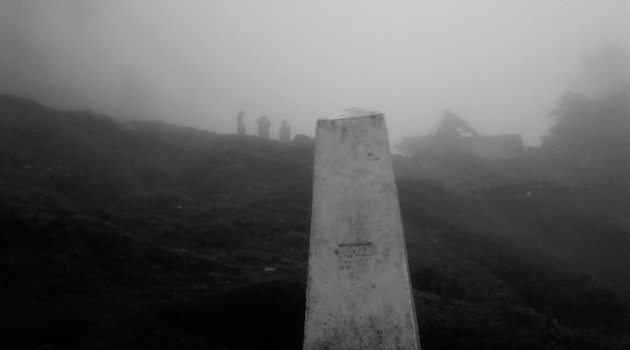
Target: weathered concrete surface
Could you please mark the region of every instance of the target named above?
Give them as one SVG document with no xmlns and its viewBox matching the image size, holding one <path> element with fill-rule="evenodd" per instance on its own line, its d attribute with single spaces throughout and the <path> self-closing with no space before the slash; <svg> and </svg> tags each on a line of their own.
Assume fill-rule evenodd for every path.
<svg viewBox="0 0 630 350">
<path fill-rule="evenodd" d="M 318 121 L 317 126 L 312 223 L 311 231 L 304 350 L 397 349 L 420 349 L 415 313 L 409 278 L 405 245 L 384 117 L 381 113 L 352 109 Z"/>
</svg>

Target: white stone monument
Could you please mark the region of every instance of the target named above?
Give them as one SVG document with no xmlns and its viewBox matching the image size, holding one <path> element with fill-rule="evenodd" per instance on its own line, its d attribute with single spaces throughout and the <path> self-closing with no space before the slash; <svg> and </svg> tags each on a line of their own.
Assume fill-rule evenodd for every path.
<svg viewBox="0 0 630 350">
<path fill-rule="evenodd" d="M 353 350 L 357 349 L 418 350 L 420 346 L 413 297 L 409 278 L 407 257 L 387 134 L 383 113 L 350 109 L 318 121 L 317 127 L 314 174 L 313 205 L 308 276 L 304 350 Z"/>
</svg>

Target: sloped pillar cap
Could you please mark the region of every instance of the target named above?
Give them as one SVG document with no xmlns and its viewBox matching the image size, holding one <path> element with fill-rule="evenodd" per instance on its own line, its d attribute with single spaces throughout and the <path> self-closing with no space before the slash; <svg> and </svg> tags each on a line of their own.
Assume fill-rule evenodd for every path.
<svg viewBox="0 0 630 350">
<path fill-rule="evenodd" d="M 330 115 L 321 119 L 329 120 L 338 119 L 342 119 L 358 117 L 362 117 L 376 115 L 382 115 L 383 113 L 376 111 L 371 111 L 360 108 L 350 108 Z"/>
</svg>

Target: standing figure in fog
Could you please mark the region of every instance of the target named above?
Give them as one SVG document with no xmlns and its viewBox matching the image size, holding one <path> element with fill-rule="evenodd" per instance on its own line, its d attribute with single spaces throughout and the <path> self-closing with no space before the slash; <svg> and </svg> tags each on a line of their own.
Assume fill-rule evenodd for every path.
<svg viewBox="0 0 630 350">
<path fill-rule="evenodd" d="M 239 111 L 238 113 L 237 122 L 237 134 L 240 135 L 245 135 L 246 133 L 246 131 L 244 121 L 244 113 L 243 111 Z"/>
<path fill-rule="evenodd" d="M 270 127 L 272 123 L 271 122 L 267 117 L 263 115 L 263 116 L 257 119 L 258 131 L 258 136 L 265 139 L 269 139 L 270 135 Z"/>
<path fill-rule="evenodd" d="M 288 124 L 287 120 L 283 120 L 281 126 L 279 130 L 279 138 L 280 142 L 285 143 L 286 143 L 290 142 L 291 138 L 291 130 Z"/>
</svg>

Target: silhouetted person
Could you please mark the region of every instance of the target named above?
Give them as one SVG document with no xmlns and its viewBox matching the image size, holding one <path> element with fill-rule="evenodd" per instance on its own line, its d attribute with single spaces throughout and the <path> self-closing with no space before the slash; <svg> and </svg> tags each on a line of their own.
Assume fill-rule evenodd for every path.
<svg viewBox="0 0 630 350">
<path fill-rule="evenodd" d="M 286 143 L 290 142 L 291 138 L 291 130 L 289 126 L 288 125 L 287 120 L 282 120 L 282 125 L 279 130 L 279 138 L 280 142 L 285 143 Z"/>
<path fill-rule="evenodd" d="M 237 122 L 237 134 L 240 135 L 245 135 L 246 133 L 246 131 L 244 121 L 244 113 L 243 111 L 239 111 L 238 113 Z"/>
<path fill-rule="evenodd" d="M 258 136 L 262 138 L 269 139 L 270 135 L 270 127 L 272 123 L 271 122 L 266 116 L 263 116 L 257 119 L 258 131 Z"/>
</svg>

